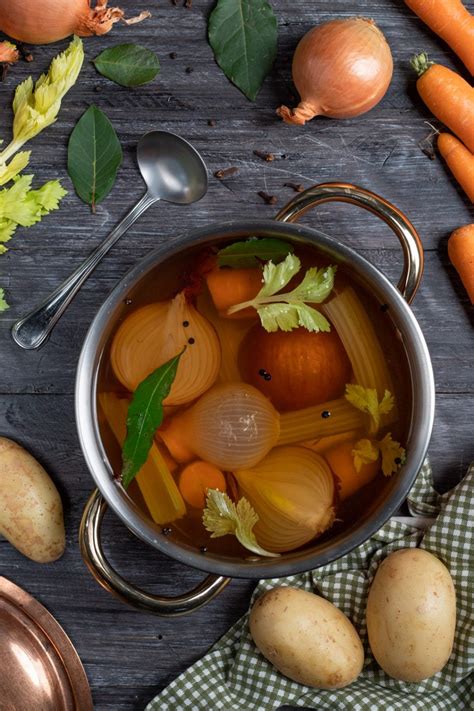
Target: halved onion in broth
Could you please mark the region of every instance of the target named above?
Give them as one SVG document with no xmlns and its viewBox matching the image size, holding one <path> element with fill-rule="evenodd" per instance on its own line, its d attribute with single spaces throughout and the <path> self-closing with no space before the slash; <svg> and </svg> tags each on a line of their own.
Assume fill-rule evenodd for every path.
<svg viewBox="0 0 474 711">
<path fill-rule="evenodd" d="M 177 374 L 169 395 L 164 401 L 164 405 L 181 405 L 191 402 L 213 385 L 219 373 L 221 358 L 221 351 L 218 337 L 211 323 L 194 308 L 186 299 L 184 293 L 180 292 L 174 299 L 150 304 L 136 310 L 121 324 L 113 340 L 110 357 L 113 370 L 117 378 L 127 390 L 132 391 L 153 371 L 185 348 L 178 367 Z"/>
</svg>

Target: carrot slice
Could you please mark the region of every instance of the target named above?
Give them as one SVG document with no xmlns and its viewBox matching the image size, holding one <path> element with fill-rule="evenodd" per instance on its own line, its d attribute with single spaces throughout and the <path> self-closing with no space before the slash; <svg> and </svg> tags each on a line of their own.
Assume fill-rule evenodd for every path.
<svg viewBox="0 0 474 711">
<path fill-rule="evenodd" d="M 474 155 L 458 140 L 452 135 L 445 133 L 441 133 L 438 138 L 438 147 L 449 168 L 459 184 L 472 202 L 474 202 Z"/>
<path fill-rule="evenodd" d="M 474 224 L 469 224 L 455 230 L 451 235 L 448 241 L 448 252 L 449 258 L 458 273 L 469 296 L 471 303 L 474 304 Z"/>
<path fill-rule="evenodd" d="M 362 465 L 359 473 L 356 469 L 354 463 L 353 451 L 355 444 L 355 440 L 351 440 L 340 444 L 324 452 L 323 455 L 337 479 L 339 483 L 339 494 L 341 501 L 347 498 L 374 479 L 380 469 L 380 460 Z"/>
<path fill-rule="evenodd" d="M 190 505 L 197 508 L 204 508 L 208 489 L 217 489 L 222 492 L 226 492 L 226 481 L 224 475 L 218 468 L 211 464 L 202 460 L 198 460 L 186 466 L 182 471 L 179 477 L 179 489 L 185 501 Z"/>
<path fill-rule="evenodd" d="M 247 318 L 256 316 L 255 309 L 250 307 L 237 312 L 231 316 L 227 316 L 227 310 L 232 306 L 236 305 L 254 298 L 262 287 L 262 270 L 258 268 L 244 268 L 240 269 L 220 268 L 215 268 L 205 276 L 208 288 L 215 306 L 217 310 L 222 317 L 236 318 Z"/>
</svg>

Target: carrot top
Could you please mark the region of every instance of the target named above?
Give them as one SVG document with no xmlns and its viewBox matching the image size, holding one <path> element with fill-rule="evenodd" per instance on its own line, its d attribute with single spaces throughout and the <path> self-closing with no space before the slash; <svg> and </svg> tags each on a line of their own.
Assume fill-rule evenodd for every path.
<svg viewBox="0 0 474 711">
<path fill-rule="evenodd" d="M 434 65 L 434 62 L 428 59 L 428 55 L 424 52 L 415 55 L 411 58 L 410 63 L 412 67 L 420 78 L 430 67 Z"/>
</svg>

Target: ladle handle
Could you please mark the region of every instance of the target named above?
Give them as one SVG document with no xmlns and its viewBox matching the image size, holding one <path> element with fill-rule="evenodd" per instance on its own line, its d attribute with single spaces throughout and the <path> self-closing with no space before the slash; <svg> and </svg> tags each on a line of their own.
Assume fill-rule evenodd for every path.
<svg viewBox="0 0 474 711">
<path fill-rule="evenodd" d="M 106 238 L 67 279 L 60 284 L 41 304 L 12 326 L 12 339 L 22 348 L 28 350 L 39 348 L 48 338 L 55 325 L 83 284 L 105 255 L 117 241 L 143 213 L 150 206 L 159 199 L 146 193 L 143 197 Z"/>
<path fill-rule="evenodd" d="M 277 214 L 275 219 L 285 222 L 294 222 L 309 209 L 325 202 L 347 202 L 363 208 L 379 217 L 391 228 L 398 238 L 402 247 L 404 256 L 404 264 L 402 274 L 398 283 L 397 287 L 408 303 L 412 301 L 419 286 L 423 272 L 424 259 L 422 243 L 416 229 L 404 214 L 388 201 L 374 193 L 351 184 L 334 182 L 316 185 L 299 194 L 292 200 Z"/>
<path fill-rule="evenodd" d="M 173 597 L 167 597 L 151 594 L 129 583 L 115 571 L 107 560 L 102 549 L 100 533 L 102 520 L 107 508 L 107 504 L 99 490 L 95 490 L 86 504 L 81 522 L 79 534 L 79 541 L 82 556 L 92 575 L 103 588 L 112 593 L 122 601 L 141 611 L 168 617 L 185 615 L 208 603 L 227 586 L 231 579 L 221 576 L 208 575 L 197 587 L 187 593 Z"/>
</svg>

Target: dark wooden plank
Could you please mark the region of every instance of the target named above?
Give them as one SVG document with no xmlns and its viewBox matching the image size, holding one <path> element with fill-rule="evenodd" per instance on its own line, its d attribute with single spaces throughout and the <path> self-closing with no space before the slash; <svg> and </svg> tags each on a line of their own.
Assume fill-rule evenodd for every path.
<svg viewBox="0 0 474 711">
<path fill-rule="evenodd" d="M 430 162 L 418 145 L 429 134 L 432 117 L 419 99 L 408 60 L 415 51 L 427 50 L 433 58 L 467 74 L 451 52 L 398 0 L 359 0 L 357 14 L 373 17 L 385 33 L 393 51 L 395 72 L 389 91 L 379 106 L 362 118 L 349 121 L 315 120 L 303 128 L 285 126 L 273 112 L 291 94 L 291 55 L 300 36 L 318 21 L 354 14 L 354 6 L 345 0 L 331 2 L 278 0 L 272 2 L 279 21 L 279 54 L 274 68 L 253 105 L 222 76 L 206 40 L 206 21 L 214 2 L 195 0 L 192 10 L 166 2 L 120 2 L 130 15 L 149 5 L 153 19 L 131 28 L 116 26 L 111 35 L 86 40 L 87 60 L 79 82 L 65 99 L 58 122 L 32 141 L 31 169 L 38 183 L 59 176 L 70 191 L 61 209 L 30 230 L 18 230 L 8 254 L 0 258 L 0 286 L 8 288 L 11 310 L 0 315 L 0 433 L 17 439 L 34 453 L 53 475 L 65 503 L 68 548 L 62 560 L 45 568 L 24 559 L 6 541 L 0 540 L 0 571 L 38 597 L 56 615 L 73 639 L 87 668 L 97 711 L 139 711 L 156 692 L 201 655 L 245 611 L 253 583 L 235 580 L 215 603 L 190 617 L 173 620 L 156 619 L 127 609 L 98 587 L 81 562 L 76 537 L 82 510 L 92 484 L 75 435 L 73 392 L 75 367 L 85 333 L 98 307 L 119 278 L 159 241 L 173 239 L 193 228 L 231 219 L 271 216 L 294 195 L 283 183 L 293 181 L 306 185 L 335 180 L 354 182 L 381 194 L 406 212 L 418 228 L 427 252 L 425 279 L 413 307 L 430 348 L 437 386 L 437 413 L 431 452 L 436 481 L 443 490 L 458 481 L 474 454 L 472 433 L 474 349 L 471 306 L 446 256 L 446 239 L 453 228 L 473 220 L 471 207 L 438 158 Z M 11 324 L 64 278 L 107 233 L 144 191 L 133 156 L 139 135 L 155 127 L 174 131 L 191 140 L 202 153 L 210 170 L 209 193 L 203 201 L 184 210 L 163 203 L 147 213 L 94 274 L 59 325 L 47 347 L 37 353 L 24 353 L 15 347 L 8 336 Z M 66 173 L 66 141 L 77 119 L 90 103 L 97 103 L 112 119 L 124 148 L 124 163 L 113 191 L 94 216 L 76 197 Z M 106 520 L 104 531 L 112 561 L 139 585 L 172 594 L 195 584 L 202 576 L 141 545 L 111 514 Z M 345 206 L 323 206 L 305 219 L 308 224 L 328 232 L 357 249 L 395 280 L 400 270 L 400 253 L 389 230 L 361 211 Z M 163 70 L 155 83 L 133 90 L 123 89 L 98 76 L 89 61 L 108 45 L 133 40 L 157 50 Z M 30 73 L 37 76 L 66 42 L 34 49 L 35 63 L 16 65 L 0 88 L 0 133 L 5 140 L 10 133 L 11 113 L 6 108 L 16 84 Z M 222 182 L 212 176 L 218 168 L 237 165 L 239 174 Z M 277 206 L 265 206 L 256 193 L 263 189 L 277 196 Z M 267 164 L 253 154 L 256 148 L 284 157 Z M 473 11 L 474 2 L 464 3 Z"/>
</svg>

